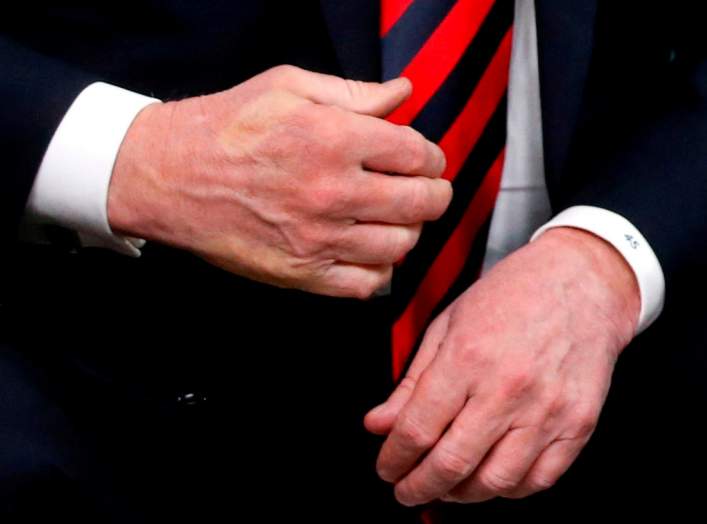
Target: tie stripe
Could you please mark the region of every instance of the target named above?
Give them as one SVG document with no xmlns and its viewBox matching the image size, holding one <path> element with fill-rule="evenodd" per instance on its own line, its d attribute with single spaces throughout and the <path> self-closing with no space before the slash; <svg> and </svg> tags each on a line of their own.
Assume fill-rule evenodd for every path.
<svg viewBox="0 0 707 524">
<path fill-rule="evenodd" d="M 413 297 L 419 284 L 422 280 L 446 241 L 460 222 L 468 204 L 483 181 L 483 177 L 505 146 L 506 114 L 506 101 L 505 96 L 496 109 L 475 147 L 467 159 L 461 173 L 453 182 L 454 198 L 447 211 L 439 220 L 425 225 L 424 232 L 415 249 L 407 255 L 403 267 L 394 273 L 393 287 L 395 294 L 394 314 L 400 315 L 403 309 Z"/>
<path fill-rule="evenodd" d="M 383 1 L 381 9 L 381 37 L 385 37 L 390 30 L 398 21 L 413 2 L 415 0 L 398 0 L 396 1 Z"/>
<path fill-rule="evenodd" d="M 469 100 L 458 117 L 438 144 L 446 154 L 448 165 L 443 177 L 453 182 L 459 173 L 464 161 L 475 146 L 480 136 L 501 100 L 505 94 L 505 88 L 508 83 L 508 65 L 511 49 L 511 35 L 510 30 L 504 38 L 495 55 Z M 503 89 L 498 88 L 503 85 Z"/>
<path fill-rule="evenodd" d="M 413 2 L 401 17 L 385 36 L 382 41 L 383 60 L 386 65 L 386 73 L 390 79 L 399 76 L 413 59 L 448 14 L 457 0 L 432 0 Z M 401 47 L 396 44 L 405 41 L 405 46 Z"/>
<path fill-rule="evenodd" d="M 457 295 L 461 285 L 468 285 L 478 276 L 491 215 L 499 189 L 504 157 L 506 98 L 512 34 L 512 3 L 508 0 L 383 0 L 381 21 L 384 79 L 400 76 L 411 78 L 414 87 L 412 96 L 387 118 L 394 123 L 413 127 L 440 145 L 447 157 L 447 168 L 443 176 L 454 185 L 454 198 L 444 216 L 436 222 L 427 225 L 418 244 L 394 274 L 393 291 L 397 319 L 392 329 L 393 373 L 396 380 L 401 376 L 431 319 Z"/>
<path fill-rule="evenodd" d="M 411 97 L 387 118 L 392 122 L 398 124 L 410 124 L 440 87 L 463 55 L 493 4 L 493 0 L 458 0 L 431 36 L 400 75 L 414 80 L 414 89 Z M 384 54 L 384 66 L 388 79 L 387 67 Z"/>
<path fill-rule="evenodd" d="M 484 74 L 486 67 L 492 60 L 503 39 L 508 37 L 512 18 L 512 3 L 505 1 L 495 3 L 472 42 L 445 82 L 428 102 L 412 123 L 413 127 L 421 132 L 431 141 L 438 142 L 456 119 Z"/>
<path fill-rule="evenodd" d="M 481 185 L 463 216 L 461 221 L 436 258 L 417 290 L 414 300 L 410 302 L 393 327 L 393 373 L 397 378 L 401 375 L 411 351 L 427 324 L 433 311 L 460 275 L 478 232 L 491 214 L 500 183 L 504 156 L 502 151 L 485 176 Z"/>
</svg>

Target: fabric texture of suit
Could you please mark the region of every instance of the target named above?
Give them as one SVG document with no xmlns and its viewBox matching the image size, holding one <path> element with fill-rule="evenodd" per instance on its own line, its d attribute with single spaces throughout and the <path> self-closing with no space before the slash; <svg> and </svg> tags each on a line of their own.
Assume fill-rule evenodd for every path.
<svg viewBox="0 0 707 524">
<path fill-rule="evenodd" d="M 391 389 L 386 298 L 363 303 L 270 288 L 226 274 L 185 253 L 150 243 L 137 260 L 92 248 L 74 253 L 60 247 L 31 246 L 17 242 L 15 233 L 32 180 L 53 132 L 75 96 L 97 79 L 162 99 L 178 99 L 228 88 L 280 63 L 366 80 L 380 79 L 378 1 L 225 2 L 189 3 L 155 0 L 133 7 L 107 1 L 96 7 L 24 5 L 4 14 L 0 24 L 0 98 L 3 102 L 0 141 L 4 162 L 0 175 L 0 225 L 4 265 L 0 278 L 0 499 L 15 518 L 30 521 L 43 510 L 99 521 L 133 522 L 168 517 L 181 521 L 255 510 L 264 520 L 281 510 L 321 522 L 347 521 L 374 512 L 385 522 L 403 521 L 416 513 L 393 505 L 389 488 L 376 480 L 373 463 L 379 439 L 365 435 L 360 418 Z M 624 215 L 644 233 L 662 263 L 667 282 L 667 304 L 662 318 L 623 353 L 598 430 L 576 463 L 554 489 L 522 501 L 498 500 L 471 507 L 444 506 L 450 520 L 477 515 L 550 515 L 570 503 L 582 508 L 646 504 L 646 494 L 661 495 L 650 502 L 671 507 L 696 503 L 685 473 L 707 466 L 698 419 L 707 398 L 707 311 L 690 299 L 707 292 L 703 269 L 707 259 L 707 182 L 704 145 L 707 141 L 707 65 L 698 3 L 657 4 L 537 0 L 537 13 L 547 181 L 555 212 L 577 203 L 604 207 Z"/>
</svg>

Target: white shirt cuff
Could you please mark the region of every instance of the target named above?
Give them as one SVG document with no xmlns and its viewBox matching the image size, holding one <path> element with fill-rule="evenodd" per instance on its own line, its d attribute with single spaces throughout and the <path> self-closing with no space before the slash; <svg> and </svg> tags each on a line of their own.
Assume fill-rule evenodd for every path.
<svg viewBox="0 0 707 524">
<path fill-rule="evenodd" d="M 26 207 L 26 215 L 30 222 L 55 224 L 76 231 L 80 236 L 82 246 L 93 246 L 106 247 L 131 256 L 139 256 L 144 240 L 114 234 L 108 222 L 107 205 L 108 191 L 113 168 L 120 146 L 133 120 L 144 107 L 159 100 L 131 92 L 115 86 L 99 82 L 87 86 L 75 100 L 60 123 L 46 151 L 33 185 Z"/>
<path fill-rule="evenodd" d="M 533 234 L 531 242 L 549 229 L 559 227 L 572 227 L 589 231 L 613 245 L 622 255 L 636 276 L 641 299 L 641 307 L 636 334 L 641 333 L 657 319 L 663 309 L 665 293 L 665 281 L 663 272 L 658 259 L 645 238 L 630 222 L 621 215 L 605 209 L 589 206 L 574 206 L 560 213 Z"/>
</svg>

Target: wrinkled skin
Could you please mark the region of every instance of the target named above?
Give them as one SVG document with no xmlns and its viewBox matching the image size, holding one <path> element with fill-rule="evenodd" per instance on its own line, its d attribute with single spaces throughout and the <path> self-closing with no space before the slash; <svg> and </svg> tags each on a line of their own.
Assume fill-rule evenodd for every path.
<svg viewBox="0 0 707 524">
<path fill-rule="evenodd" d="M 108 215 L 113 230 L 186 249 L 231 272 L 266 283 L 330 295 L 366 298 L 390 279 L 393 263 L 405 255 L 417 242 L 422 223 L 440 217 L 451 199 L 451 185 L 440 177 L 446 166 L 442 150 L 408 127 L 394 125 L 381 119 L 409 96 L 412 86 L 404 78 L 382 84 L 358 82 L 308 72 L 291 66 L 280 66 L 261 74 L 229 90 L 206 96 L 147 106 L 135 119 L 120 149 L 109 190 Z"/>
<path fill-rule="evenodd" d="M 386 402 L 368 413 L 364 423 L 370 431 L 388 435 L 378 457 L 378 473 L 384 480 L 394 483 L 397 500 L 406 505 L 417 505 L 437 499 L 467 503 L 498 497 L 521 498 L 552 486 L 569 467 L 592 435 L 609 389 L 613 368 L 620 353 L 634 336 L 640 308 L 640 297 L 635 278 L 622 256 L 607 243 L 585 231 L 557 227 L 503 260 L 459 297 L 432 323 L 406 377 Z"/>
</svg>

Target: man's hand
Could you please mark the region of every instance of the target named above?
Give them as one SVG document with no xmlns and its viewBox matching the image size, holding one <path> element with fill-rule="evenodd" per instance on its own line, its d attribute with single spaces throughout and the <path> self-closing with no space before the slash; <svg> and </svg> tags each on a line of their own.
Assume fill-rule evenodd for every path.
<svg viewBox="0 0 707 524">
<path fill-rule="evenodd" d="M 227 91 L 181 101 L 147 106 L 136 118 L 121 147 L 111 181 L 108 206 L 109 222 L 115 231 L 184 248 L 231 272 L 267 283 L 331 295 L 366 298 L 390 278 L 393 263 L 403 257 L 417 242 L 422 222 L 439 218 L 451 199 L 451 184 L 439 178 L 445 167 L 443 151 L 410 128 L 393 125 L 381 119 L 410 95 L 411 83 L 403 78 L 383 84 L 354 82 L 281 65 Z"/>
<path fill-rule="evenodd" d="M 551 230 L 505 259 L 466 291 L 432 323 L 405 379 L 386 402 L 368 413 L 365 423 L 370 431 L 388 435 L 378 458 L 378 473 L 385 480 L 396 483 L 396 495 L 401 504 L 414 505 L 438 499 L 461 502 L 476 502 L 499 496 L 519 498 L 550 487 L 566 471 L 591 436 L 607 394 L 616 358 L 634 335 L 640 307 L 640 298 L 635 277 L 621 255 L 601 239 L 580 230 L 561 228 Z"/>
</svg>

